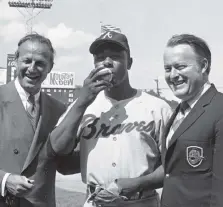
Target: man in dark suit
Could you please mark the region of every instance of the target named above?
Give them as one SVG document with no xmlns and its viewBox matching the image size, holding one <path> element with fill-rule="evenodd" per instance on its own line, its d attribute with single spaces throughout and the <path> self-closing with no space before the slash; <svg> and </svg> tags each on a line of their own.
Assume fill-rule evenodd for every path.
<svg viewBox="0 0 223 207">
<path fill-rule="evenodd" d="M 54 59 L 54 50 L 49 39 L 37 34 L 30 34 L 21 39 L 18 44 L 18 49 L 16 53 L 17 73 L 17 79 L 1 87 L 0 88 L 0 121 L 1 119 L 0 129 L 0 206 L 23 207 L 55 207 L 55 175 L 57 170 L 63 174 L 67 169 L 63 167 L 63 161 L 67 159 L 71 151 L 67 153 L 64 147 L 64 157 L 58 157 L 52 148 L 52 144 L 56 146 L 56 140 L 48 139 L 49 134 L 53 129 L 59 118 L 65 110 L 65 106 L 45 93 L 40 92 L 41 85 L 52 68 Z"/>
<path fill-rule="evenodd" d="M 173 36 L 168 42 L 164 54 L 165 80 L 174 94 L 181 102 L 172 115 L 167 126 L 163 139 L 162 146 L 162 157 L 165 175 L 161 205 L 163 207 L 219 207 L 223 206 L 223 169 L 222 165 L 223 149 L 223 95 L 217 91 L 214 85 L 209 82 L 209 74 L 211 66 L 211 53 L 205 41 L 200 38 L 193 35 L 185 34 Z"/>
</svg>

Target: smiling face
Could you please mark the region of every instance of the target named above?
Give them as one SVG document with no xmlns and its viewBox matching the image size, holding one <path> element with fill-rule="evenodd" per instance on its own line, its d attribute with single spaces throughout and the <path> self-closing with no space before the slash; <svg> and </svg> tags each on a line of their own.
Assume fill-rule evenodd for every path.
<svg viewBox="0 0 223 207">
<path fill-rule="evenodd" d="M 170 88 L 173 92 L 175 96 L 182 100 L 187 101 L 193 98 L 201 91 L 203 86 L 206 81 L 206 74 L 207 64 L 201 64 L 199 57 L 195 52 L 191 46 L 186 44 L 180 44 L 175 46 L 166 48 L 164 54 L 164 59 L 165 77 L 166 81 Z"/>
<path fill-rule="evenodd" d="M 18 79 L 20 84 L 24 89 L 26 91 L 31 94 L 35 94 L 40 90 L 42 82 L 46 79 L 47 74 L 51 71 L 53 63 L 52 62 L 51 55 L 52 55 L 50 50 L 47 44 L 36 41 L 33 41 L 27 40 L 19 46 L 18 51 L 19 57 L 18 55 L 17 62 L 17 71 Z"/>
</svg>

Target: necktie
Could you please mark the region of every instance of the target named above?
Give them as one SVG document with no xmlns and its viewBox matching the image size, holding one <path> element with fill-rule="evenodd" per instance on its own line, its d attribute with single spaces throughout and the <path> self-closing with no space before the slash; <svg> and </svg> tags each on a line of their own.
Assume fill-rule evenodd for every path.
<svg viewBox="0 0 223 207">
<path fill-rule="evenodd" d="M 166 148 L 168 148 L 170 142 L 173 135 L 184 119 L 185 117 L 186 110 L 189 110 L 190 108 L 189 104 L 186 102 L 182 102 L 179 107 L 179 109 L 178 113 L 175 118 L 173 122 L 167 137 L 166 142 Z"/>
<path fill-rule="evenodd" d="M 176 130 L 182 122 L 184 120 L 186 111 L 189 109 L 190 109 L 190 108 L 189 104 L 185 101 L 181 103 L 180 106 L 179 111 L 172 125 L 172 129 L 173 129 L 175 133 Z"/>
<path fill-rule="evenodd" d="M 29 106 L 27 108 L 27 113 L 30 120 L 33 128 L 35 132 L 37 121 L 37 107 L 35 103 L 35 99 L 34 95 L 30 95 L 28 98 Z"/>
</svg>

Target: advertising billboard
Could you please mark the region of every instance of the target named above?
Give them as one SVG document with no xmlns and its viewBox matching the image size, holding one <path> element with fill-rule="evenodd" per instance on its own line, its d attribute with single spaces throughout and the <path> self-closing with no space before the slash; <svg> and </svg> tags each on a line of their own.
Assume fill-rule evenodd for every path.
<svg viewBox="0 0 223 207">
<path fill-rule="evenodd" d="M 48 75 L 45 81 L 43 82 L 42 87 L 43 88 L 57 88 L 70 89 L 75 88 L 75 73 L 73 72 L 65 72 L 55 71 L 51 71 Z"/>
<path fill-rule="evenodd" d="M 15 58 L 15 54 L 8 54 L 7 57 L 7 83 L 10 82 L 10 81 L 15 79 L 16 73 L 16 69 Z"/>
<path fill-rule="evenodd" d="M 42 88 L 41 90 L 42 92 L 46 92 L 49 95 L 61 102 L 67 105 L 68 105 L 74 101 L 76 96 L 77 96 L 77 90 L 75 89 L 66 89 L 62 88 L 64 89 L 50 88 Z"/>
</svg>

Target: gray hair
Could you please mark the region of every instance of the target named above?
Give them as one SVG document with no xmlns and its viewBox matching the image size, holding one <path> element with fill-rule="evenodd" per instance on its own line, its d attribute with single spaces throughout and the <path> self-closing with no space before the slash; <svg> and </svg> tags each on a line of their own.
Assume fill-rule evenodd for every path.
<svg viewBox="0 0 223 207">
<path fill-rule="evenodd" d="M 19 50 L 20 44 L 21 46 L 24 42 L 29 41 L 37 41 L 41 43 L 45 44 L 49 47 L 51 54 L 50 59 L 53 66 L 54 63 L 55 51 L 50 40 L 50 39 L 47 38 L 43 36 L 36 33 L 31 33 L 33 34 L 29 34 L 20 39 L 20 41 L 18 43 L 18 48 L 15 54 L 17 60 L 19 56 Z"/>
</svg>

